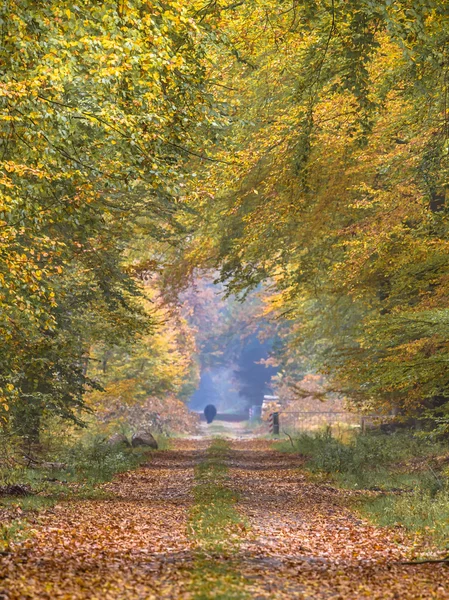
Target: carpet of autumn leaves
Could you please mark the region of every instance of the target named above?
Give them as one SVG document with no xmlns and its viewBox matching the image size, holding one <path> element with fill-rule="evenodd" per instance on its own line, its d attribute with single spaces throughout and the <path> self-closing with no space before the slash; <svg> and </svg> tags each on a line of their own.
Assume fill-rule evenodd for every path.
<svg viewBox="0 0 449 600">
<path fill-rule="evenodd" d="M 208 555 L 211 563 L 231 563 L 238 571 L 242 587 L 241 598 L 275 598 L 284 599 L 341 598 L 416 599 L 449 598 L 447 567 L 442 564 L 403 565 L 413 548 L 401 529 L 380 529 L 366 523 L 348 508 L 350 493 L 310 481 L 301 469 L 301 456 L 276 452 L 270 442 L 261 440 L 234 440 L 225 457 L 228 470 L 226 483 L 238 496 L 236 507 L 242 518 L 241 539 L 232 556 L 225 550 Z M 176 440 L 171 450 L 154 453 L 143 468 L 117 476 L 113 483 L 106 484 L 107 499 L 70 501 L 42 512 L 35 519 L 31 536 L 14 545 L 12 552 L 0 557 L 0 599 L 11 600 L 22 598 L 109 599 L 143 598 L 196 599 L 194 572 L 197 564 L 198 544 L 189 527 L 189 518 L 193 507 L 194 469 L 204 458 L 208 440 Z M 227 598 L 212 592 L 210 598 Z"/>
</svg>

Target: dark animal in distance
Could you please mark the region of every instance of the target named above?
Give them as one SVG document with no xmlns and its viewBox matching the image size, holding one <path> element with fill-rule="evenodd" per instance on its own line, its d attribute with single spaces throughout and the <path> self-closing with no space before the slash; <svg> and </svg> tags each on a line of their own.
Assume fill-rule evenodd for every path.
<svg viewBox="0 0 449 600">
<path fill-rule="evenodd" d="M 211 404 L 210 404 L 205 407 L 204 412 L 205 417 L 208 424 L 212 423 L 217 413 L 217 410 L 215 406 Z"/>
</svg>

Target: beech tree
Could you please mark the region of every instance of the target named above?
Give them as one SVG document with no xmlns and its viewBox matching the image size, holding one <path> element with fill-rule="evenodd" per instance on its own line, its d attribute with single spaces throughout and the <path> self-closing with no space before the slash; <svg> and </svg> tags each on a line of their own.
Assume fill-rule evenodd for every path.
<svg viewBox="0 0 449 600">
<path fill-rule="evenodd" d="M 0 127 L 1 192 L 0 201 L 0 332 L 3 342 L 0 361 L 1 417 L 5 423 L 13 416 L 17 429 L 37 434 L 42 410 L 74 418 L 85 391 L 94 385 L 88 374 L 89 351 L 94 344 L 130 339 L 150 322 L 140 303 L 141 286 L 135 274 L 139 261 L 132 257 L 131 246 L 143 238 L 156 270 L 162 247 L 175 243 L 179 232 L 178 213 L 183 207 L 179 199 L 187 162 L 199 131 L 209 118 L 209 96 L 204 84 L 204 34 L 189 12 L 189 4 L 183 1 L 145 2 L 33 2 L 21 0 L 4 3 L 0 9 L 2 26 L 0 100 L 2 108 Z"/>
<path fill-rule="evenodd" d="M 396 409 L 424 416 L 430 408 L 443 420 L 449 389 L 447 319 L 447 217 L 446 194 L 448 173 L 447 84 L 447 34 L 449 7 L 446 2 L 426 1 L 373 2 L 369 0 L 294 2 L 261 1 L 209 5 L 207 18 L 221 30 L 223 55 L 214 72 L 223 85 L 215 90 L 218 97 L 230 107 L 216 149 L 221 163 L 214 164 L 191 194 L 191 202 L 200 212 L 196 237 L 191 246 L 191 255 L 221 268 L 222 277 L 231 291 L 242 292 L 268 280 L 273 290 L 267 305 L 275 317 L 290 320 L 291 332 L 285 334 L 286 354 L 294 352 L 307 360 L 311 370 L 327 373 L 332 389 L 344 392 L 366 409 Z"/>
</svg>

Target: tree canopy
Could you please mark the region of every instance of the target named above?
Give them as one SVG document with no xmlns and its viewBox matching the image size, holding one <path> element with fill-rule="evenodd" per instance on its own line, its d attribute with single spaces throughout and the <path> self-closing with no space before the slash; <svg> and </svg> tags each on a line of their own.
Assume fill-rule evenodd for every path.
<svg viewBox="0 0 449 600">
<path fill-rule="evenodd" d="M 1 128 L 0 271 L 0 331 L 3 341 L 0 372 L 4 421 L 17 409 L 16 422 L 23 421 L 23 413 L 39 415 L 44 408 L 62 415 L 73 415 L 87 389 L 97 384 L 88 375 L 90 352 L 94 344 L 131 340 L 153 321 L 141 306 L 142 285 L 136 275 L 158 265 L 164 248 L 175 244 L 182 230 L 177 214 L 183 209 L 180 194 L 191 147 L 208 121 L 211 104 L 204 81 L 204 34 L 188 11 L 188 3 L 175 1 L 161 2 L 31 2 L 18 0 L 3 4 L 0 14 L 2 29 L 0 90 L 2 110 Z M 145 251 L 136 259 L 132 252 L 145 240 Z"/>
<path fill-rule="evenodd" d="M 192 203 L 201 214 L 190 255 L 221 268 L 221 278 L 233 292 L 243 292 L 265 280 L 271 283 L 266 309 L 279 320 L 290 322 L 289 332 L 284 330 L 285 352 L 328 376 L 331 388 L 344 392 L 366 409 L 393 408 L 422 415 L 428 407 L 443 410 L 449 390 L 447 327 L 447 187 L 448 183 L 447 36 L 449 5 L 445 2 L 419 1 L 381 2 L 366 0 L 302 2 L 272 2 L 264 0 L 227 5 L 210 4 L 205 12 L 221 31 L 224 56 L 215 67 L 223 84 L 216 93 L 228 108 L 215 151 L 222 162 L 214 164 L 192 194 Z"/>
<path fill-rule="evenodd" d="M 172 393 L 185 397 L 196 381 L 196 345 L 191 323 L 183 321 L 179 293 L 199 271 L 215 272 L 228 293 L 243 296 L 263 283 L 265 311 L 276 329 L 278 361 L 286 374 L 323 373 L 331 389 L 343 393 L 365 410 L 394 410 L 445 420 L 449 395 L 448 296 L 448 49 L 449 3 L 433 0 L 284 0 L 188 2 L 184 0 L 96 2 L 36 2 L 13 0 L 1 6 L 1 63 L 0 332 L 3 342 L 0 370 L 1 422 L 38 430 L 43 410 L 76 419 L 86 391 L 132 378 L 135 394 Z M 104 377 L 98 364 L 111 356 L 116 370 Z M 164 300 L 167 308 L 150 309 L 155 298 Z M 146 383 L 132 377 L 138 363 Z"/>
</svg>

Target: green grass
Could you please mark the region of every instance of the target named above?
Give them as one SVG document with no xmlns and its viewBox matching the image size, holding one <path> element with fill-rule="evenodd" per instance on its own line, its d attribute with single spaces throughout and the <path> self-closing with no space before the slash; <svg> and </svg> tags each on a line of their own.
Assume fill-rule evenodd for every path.
<svg viewBox="0 0 449 600">
<path fill-rule="evenodd" d="M 360 507 L 360 512 L 375 523 L 384 526 L 395 526 L 400 525 L 410 532 L 430 541 L 440 550 L 449 550 L 449 493 L 447 489 L 435 495 L 429 494 L 427 490 L 419 489 L 413 492 L 394 496 L 387 495 L 363 502 Z"/>
<path fill-rule="evenodd" d="M 190 512 L 189 529 L 192 540 L 196 548 L 194 565 L 191 573 L 192 581 L 191 586 L 194 600 L 245 600 L 248 596 L 245 592 L 245 581 L 239 573 L 235 555 L 239 547 L 242 532 L 247 528 L 235 507 L 238 497 L 228 486 L 228 469 L 226 465 L 226 457 L 230 443 L 221 439 L 215 439 L 207 451 L 205 459 L 195 468 L 194 504 Z"/>
<path fill-rule="evenodd" d="M 219 435 L 223 433 L 225 433 L 230 430 L 224 425 L 220 423 L 214 422 L 212 423 L 207 425 L 207 432 L 211 435 Z"/>
<path fill-rule="evenodd" d="M 15 542 L 24 540 L 29 536 L 30 532 L 26 522 L 17 519 L 7 523 L 0 524 L 0 552 L 10 552 L 12 549 L 12 544 Z"/>
<path fill-rule="evenodd" d="M 341 487 L 377 493 L 362 494 L 357 501 L 357 507 L 363 515 L 382 526 L 401 526 L 410 532 L 425 537 L 442 549 L 449 548 L 449 480 L 446 472 L 439 467 L 438 457 L 449 453 L 447 446 L 424 437 L 410 433 L 398 433 L 390 435 L 377 433 L 357 434 L 343 441 L 334 438 L 329 430 L 320 433 L 298 435 L 293 438 L 294 447 L 288 442 L 279 442 L 279 450 L 299 452 L 306 457 L 306 467 L 315 478 L 330 480 Z"/>
<path fill-rule="evenodd" d="M 104 499 L 110 497 L 110 493 L 101 485 L 110 480 L 117 474 L 137 467 L 148 459 L 148 452 L 140 448 L 135 449 L 109 445 L 101 435 L 86 434 L 73 442 L 68 438 L 61 437 L 41 458 L 48 462 L 64 463 L 65 468 L 43 468 L 36 464 L 34 468 L 24 466 L 18 461 L 8 468 L 0 468 L 0 486 L 16 484 L 24 486 L 30 491 L 30 495 L 10 496 L 0 496 L 0 507 L 15 515 L 18 509 L 22 511 L 21 518 L 12 520 L 1 525 L 0 530 L 0 551 L 8 551 L 12 542 L 22 539 L 33 528 L 28 519 L 31 513 L 47 509 L 63 501 L 75 499 Z"/>
</svg>

